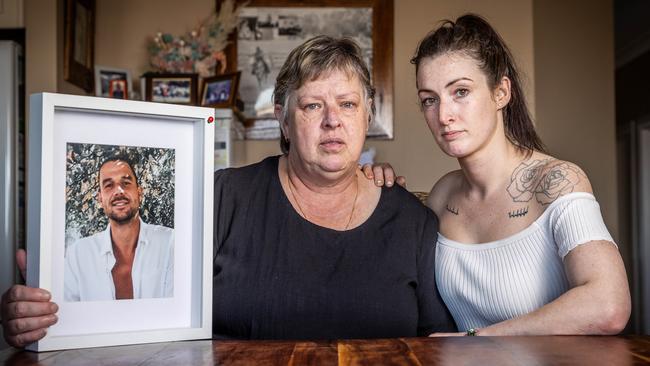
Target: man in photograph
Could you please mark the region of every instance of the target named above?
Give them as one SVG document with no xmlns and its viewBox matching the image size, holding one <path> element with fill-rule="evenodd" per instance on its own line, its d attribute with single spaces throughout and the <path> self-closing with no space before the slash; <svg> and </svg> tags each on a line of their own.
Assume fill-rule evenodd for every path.
<svg viewBox="0 0 650 366">
<path fill-rule="evenodd" d="M 89 301 L 169 297 L 173 296 L 173 253 L 174 233 L 173 229 L 158 225 L 151 225 L 142 221 L 139 212 L 143 196 L 143 192 L 132 164 L 127 157 L 117 155 L 104 160 L 100 166 L 98 173 L 99 188 L 97 198 L 109 222 L 107 228 L 103 231 L 78 240 L 67 249 L 65 258 L 64 289 L 65 301 Z"/>
<path fill-rule="evenodd" d="M 123 85 L 126 83 L 122 80 L 113 80 L 112 82 L 111 80 L 110 97 L 111 97 L 115 99 L 125 99 L 125 88 Z"/>
</svg>

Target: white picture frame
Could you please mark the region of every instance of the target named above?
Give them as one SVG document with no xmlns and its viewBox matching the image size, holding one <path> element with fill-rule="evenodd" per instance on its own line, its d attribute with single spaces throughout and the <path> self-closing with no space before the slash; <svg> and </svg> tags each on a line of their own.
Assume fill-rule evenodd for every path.
<svg viewBox="0 0 650 366">
<path fill-rule="evenodd" d="M 99 97 L 112 98 L 110 85 L 110 81 L 114 80 L 122 82 L 127 85 L 123 97 L 115 98 L 118 99 L 135 99 L 133 95 L 132 80 L 130 72 L 125 69 L 115 68 L 98 65 L 94 65 L 95 75 L 95 95 Z"/>
<path fill-rule="evenodd" d="M 214 109 L 190 106 L 47 93 L 33 94 L 30 98 L 27 236 L 27 285 L 48 290 L 59 307 L 57 324 L 51 327 L 44 338 L 28 346 L 27 350 L 40 351 L 212 338 L 212 248 L 214 141 Z M 63 270 L 65 258 L 66 147 L 70 142 L 122 146 L 142 146 L 175 149 L 174 238 L 174 291 L 172 297 L 123 300 L 66 302 L 63 296 Z M 190 238 L 190 245 L 183 245 L 185 238 Z"/>
</svg>

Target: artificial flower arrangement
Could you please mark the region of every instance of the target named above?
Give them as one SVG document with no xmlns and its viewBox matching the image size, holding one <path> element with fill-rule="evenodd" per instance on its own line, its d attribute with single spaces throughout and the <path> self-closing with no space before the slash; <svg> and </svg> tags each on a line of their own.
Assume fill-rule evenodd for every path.
<svg viewBox="0 0 650 366">
<path fill-rule="evenodd" d="M 228 42 L 227 37 L 237 26 L 237 22 L 240 10 L 246 3 L 236 6 L 234 0 L 225 0 L 222 4 L 220 11 L 212 14 L 199 23 L 197 27 L 181 36 L 175 36 L 171 34 L 160 32 L 149 39 L 148 48 L 150 55 L 150 63 L 158 72 L 175 73 L 197 73 L 202 77 L 209 77 L 216 73 L 220 74 L 224 73 L 227 65 L 226 55 L 223 51 Z M 215 70 L 218 64 L 220 69 Z"/>
</svg>

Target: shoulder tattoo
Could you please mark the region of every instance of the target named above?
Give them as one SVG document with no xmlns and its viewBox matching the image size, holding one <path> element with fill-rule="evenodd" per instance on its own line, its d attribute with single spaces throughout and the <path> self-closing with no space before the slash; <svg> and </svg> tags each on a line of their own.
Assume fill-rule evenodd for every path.
<svg viewBox="0 0 650 366">
<path fill-rule="evenodd" d="M 572 192 L 582 179 L 586 179 L 586 175 L 576 165 L 550 158 L 552 159 L 523 161 L 513 172 L 511 176 L 511 181 L 506 190 L 515 202 L 528 202 L 534 197 L 541 205 L 548 205 L 561 196 Z"/>
</svg>

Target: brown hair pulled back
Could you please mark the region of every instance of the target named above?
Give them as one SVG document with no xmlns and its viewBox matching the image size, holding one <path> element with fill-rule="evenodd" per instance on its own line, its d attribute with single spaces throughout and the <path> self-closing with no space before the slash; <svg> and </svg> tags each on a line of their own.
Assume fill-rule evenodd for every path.
<svg viewBox="0 0 650 366">
<path fill-rule="evenodd" d="M 439 28 L 429 34 L 421 41 L 411 62 L 416 66 L 416 75 L 424 58 L 433 58 L 448 52 L 463 52 L 477 61 L 487 78 L 489 87 L 493 90 L 505 75 L 511 83 L 511 98 L 509 102 L 503 109 L 503 115 L 505 132 L 507 139 L 521 150 L 529 153 L 536 151 L 546 152 L 545 147 L 536 132 L 526 104 L 521 85 L 519 74 L 510 50 L 500 36 L 483 17 L 473 14 L 465 14 L 455 21 L 445 20 Z"/>
</svg>

